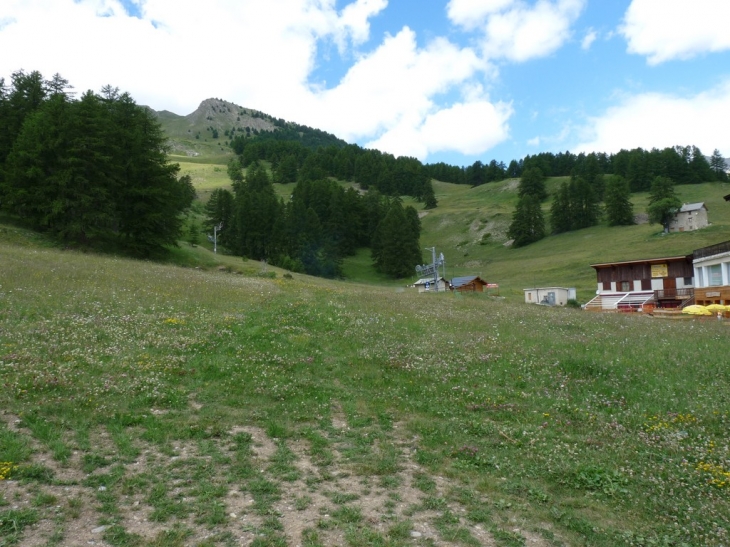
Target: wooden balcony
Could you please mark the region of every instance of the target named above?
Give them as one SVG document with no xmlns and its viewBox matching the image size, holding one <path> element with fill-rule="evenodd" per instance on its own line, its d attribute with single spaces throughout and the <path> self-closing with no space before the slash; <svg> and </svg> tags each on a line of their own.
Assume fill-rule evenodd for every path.
<svg viewBox="0 0 730 547">
<path fill-rule="evenodd" d="M 694 303 L 694 288 L 682 288 L 678 289 L 666 289 L 654 291 L 654 298 L 657 308 L 682 308 L 693 303 Z"/>
</svg>

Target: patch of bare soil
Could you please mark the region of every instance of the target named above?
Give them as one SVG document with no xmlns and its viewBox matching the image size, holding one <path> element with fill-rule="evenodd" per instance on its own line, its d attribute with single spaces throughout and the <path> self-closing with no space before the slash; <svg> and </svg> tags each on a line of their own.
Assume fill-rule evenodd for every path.
<svg viewBox="0 0 730 547">
<path fill-rule="evenodd" d="M 641 213 L 634 215 L 634 220 L 635 224 L 639 225 L 642 224 L 646 224 L 650 221 L 649 220 L 648 214 L 644 213 Z"/>
<path fill-rule="evenodd" d="M 54 461 L 42 446 L 36 446 L 34 461 L 52 467 L 57 474 L 52 484 L 24 483 L 12 480 L 2 482 L 2 496 L 11 509 L 35 509 L 40 521 L 25 530 L 18 545 L 28 547 L 50 545 L 107 547 L 109 543 L 103 539 L 111 522 L 121 527 L 126 533 L 140 538 L 144 545 L 161 544 L 163 533 L 178 530 L 186 531 L 174 545 L 249 545 L 264 534 L 267 521 L 277 520 L 288 545 L 303 545 L 307 534 L 315 533 L 323 546 L 345 545 L 347 532 L 354 527 L 387 537 L 396 528 L 415 545 L 459 545 L 445 540 L 437 519 L 449 513 L 451 526 L 465 529 L 478 544 L 492 547 L 496 542 L 487 528 L 466 519 L 466 509 L 453 499 L 453 482 L 441 476 L 432 476 L 416 461 L 418 438 L 408 434 L 405 425 L 397 422 L 387 433 L 380 432 L 370 446 L 370 456 L 376 459 L 392 454 L 397 464 L 386 471 L 374 473 L 351 455 L 353 435 L 340 404 L 332 406 L 332 431 L 327 438 L 328 459 L 318 455 L 310 442 L 300 438 L 272 440 L 258 427 L 243 425 L 231 429 L 230 436 L 244 432 L 252 437 L 250 463 L 256 474 L 277 487 L 278 495 L 270 509 L 263 514 L 246 482 L 227 473 L 235 455 L 229 437 L 172 443 L 173 454 L 155 445 L 139 446 L 140 454 L 134 461 L 114 463 L 124 471 L 122 478 L 107 490 L 86 479 L 96 474 L 109 472 L 109 468 L 83 473 L 83 458 L 78 452 L 63 466 Z M 215 524 L 202 520 L 195 510 L 165 518 L 152 518 L 155 509 L 150 502 L 151 481 L 164 479 L 168 498 L 206 509 L 214 502 L 223 506 L 223 513 Z M 94 453 L 113 460 L 116 446 L 108 432 L 100 428 L 89 433 Z M 214 500 L 203 501 L 193 478 L 196 472 L 204 472 L 210 485 L 226 489 Z M 293 473 L 276 476 L 277 446 L 284 444 L 291 453 Z M 528 547 L 547 547 L 547 542 L 517 522 L 509 529 L 521 535 Z M 115 507 L 111 512 L 103 508 L 104 494 L 113 494 Z M 16 423 L 14 417 L 3 414 L 2 421 Z M 184 476 L 189 469 L 191 478 Z"/>
<path fill-rule="evenodd" d="M 268 437 L 264 431 L 259 428 L 244 426 L 236 426 L 231 431 L 232 435 L 243 432 L 248 433 L 252 438 L 252 449 L 256 458 L 263 462 L 268 461 L 275 452 L 276 450 L 276 446 L 272 440 Z"/>
<path fill-rule="evenodd" d="M 519 186 L 520 180 L 521 179 L 517 178 L 515 179 L 511 179 L 507 181 L 504 185 L 502 189 L 502 191 L 516 191 Z"/>
</svg>

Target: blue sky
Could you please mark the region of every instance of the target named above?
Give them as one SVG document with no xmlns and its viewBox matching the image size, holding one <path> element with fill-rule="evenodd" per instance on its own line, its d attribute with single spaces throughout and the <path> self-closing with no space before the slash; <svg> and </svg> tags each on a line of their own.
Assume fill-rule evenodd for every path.
<svg viewBox="0 0 730 547">
<path fill-rule="evenodd" d="M 621 148 L 697 145 L 708 156 L 715 149 L 730 157 L 730 1 L 722 0 L 188 0 L 3 0 L 0 8 L 0 74 L 8 78 L 16 69 L 38 70 L 48 77 L 58 71 L 81 91 L 111 84 L 131 93 L 138 103 L 183 114 L 191 113 L 205 98 L 217 97 L 279 117 L 327 130 L 350 142 L 431 162 L 442 161 L 459 165 L 494 159 L 505 162 L 543 151 L 617 151 Z"/>
</svg>

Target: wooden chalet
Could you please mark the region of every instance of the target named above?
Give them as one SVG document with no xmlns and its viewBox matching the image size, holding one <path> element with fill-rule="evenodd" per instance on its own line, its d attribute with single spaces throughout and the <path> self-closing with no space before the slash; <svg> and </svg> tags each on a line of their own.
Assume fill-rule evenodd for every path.
<svg viewBox="0 0 730 547">
<path fill-rule="evenodd" d="M 597 271 L 597 286 L 596 297 L 585 305 L 585 309 L 597 311 L 636 311 L 655 308 L 678 308 L 692 301 L 694 297 L 694 280 L 693 255 L 683 255 L 650 259 L 603 263 L 590 265 Z"/>
<path fill-rule="evenodd" d="M 483 292 L 488 283 L 477 276 L 467 276 L 463 277 L 457 277 L 452 279 L 451 284 L 451 289 L 463 293 L 470 293 Z"/>
</svg>

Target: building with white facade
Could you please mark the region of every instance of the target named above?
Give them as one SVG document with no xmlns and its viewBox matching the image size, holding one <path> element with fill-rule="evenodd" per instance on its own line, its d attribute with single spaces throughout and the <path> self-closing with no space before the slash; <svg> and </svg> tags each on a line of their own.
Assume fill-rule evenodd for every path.
<svg viewBox="0 0 730 547">
<path fill-rule="evenodd" d="M 565 306 L 569 300 L 576 300 L 576 288 L 552 287 L 544 287 L 542 288 L 532 288 L 524 289 L 525 303 L 529 303 L 556 306 Z"/>
<path fill-rule="evenodd" d="M 714 303 L 726 305 L 730 304 L 730 241 L 695 250 L 693 254 L 693 262 L 695 285 L 695 300 L 697 304 L 706 305 Z"/>
<path fill-rule="evenodd" d="M 414 282 L 414 286 L 418 291 L 419 293 L 430 292 L 444 292 L 449 290 L 450 286 L 448 282 L 442 277 L 438 278 L 437 282 L 435 282 L 433 277 L 419 279 L 415 284 Z"/>
</svg>

